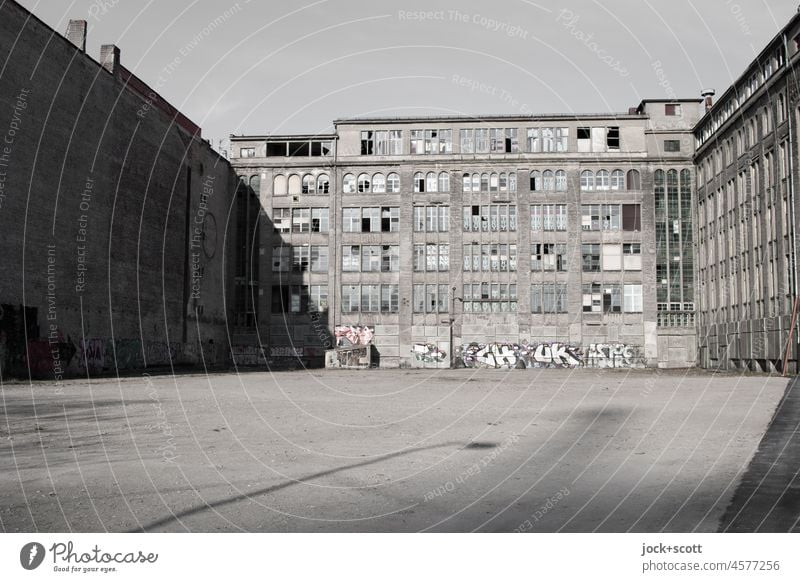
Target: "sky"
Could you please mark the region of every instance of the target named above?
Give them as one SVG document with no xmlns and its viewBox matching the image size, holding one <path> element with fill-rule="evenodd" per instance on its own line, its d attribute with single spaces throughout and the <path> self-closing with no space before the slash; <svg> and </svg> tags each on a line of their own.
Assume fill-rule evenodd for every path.
<svg viewBox="0 0 800 582">
<path fill-rule="evenodd" d="M 720 95 L 798 9 L 798 0 L 573 0 L 558 3 L 541 0 L 420 0 L 406 1 L 302 0 L 295 2 L 271 0 L 21 0 L 21 4 L 62 34 L 70 18 L 89 21 L 87 52 L 97 60 L 101 44 L 117 44 L 123 63 L 203 128 L 203 136 L 215 140 L 234 134 L 322 133 L 331 131 L 333 119 L 368 115 L 377 116 L 476 114 L 623 112 L 646 98 L 695 98 L 703 88 L 715 88 Z"/>
</svg>

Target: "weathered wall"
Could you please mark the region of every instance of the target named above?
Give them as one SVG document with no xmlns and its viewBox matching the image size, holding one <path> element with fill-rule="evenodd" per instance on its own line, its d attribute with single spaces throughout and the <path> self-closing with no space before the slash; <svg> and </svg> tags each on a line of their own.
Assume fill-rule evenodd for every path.
<svg viewBox="0 0 800 582">
<path fill-rule="evenodd" d="M 129 73 L 117 64 L 105 69 L 14 2 L 0 4 L 0 143 L 0 169 L 3 186 L 0 213 L 4 277 L 0 278 L 0 363 L 4 375 L 11 373 L 56 379 L 64 375 L 178 364 L 221 363 L 227 359 L 223 287 L 229 279 L 223 272 L 223 241 L 233 179 L 229 164 L 184 127 L 178 126 L 159 104 L 164 102 L 137 80 L 137 92 L 120 80 Z"/>
</svg>

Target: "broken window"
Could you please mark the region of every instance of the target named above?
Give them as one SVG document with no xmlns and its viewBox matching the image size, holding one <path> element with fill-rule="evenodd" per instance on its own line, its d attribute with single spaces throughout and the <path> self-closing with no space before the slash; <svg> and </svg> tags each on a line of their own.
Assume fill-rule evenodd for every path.
<svg viewBox="0 0 800 582">
<path fill-rule="evenodd" d="M 329 231 L 329 208 L 311 208 L 311 232 L 326 233 Z"/>
<path fill-rule="evenodd" d="M 665 116 L 680 116 L 682 113 L 680 104 L 673 104 L 669 103 L 665 105 Z"/>
<path fill-rule="evenodd" d="M 349 272 L 356 272 L 360 270 L 361 258 L 361 249 L 359 245 L 346 245 L 342 247 L 342 271 Z"/>
<path fill-rule="evenodd" d="M 578 152 L 591 152 L 591 128 L 587 127 L 578 127 L 577 130 Z"/>
<path fill-rule="evenodd" d="M 424 174 L 421 172 L 416 172 L 413 177 L 414 193 L 422 193 L 426 191 L 425 186 L 426 184 Z"/>
<path fill-rule="evenodd" d="M 272 272 L 288 272 L 290 269 L 291 259 L 290 261 L 291 250 L 291 246 L 281 246 L 273 247 L 272 260 Z"/>
<path fill-rule="evenodd" d="M 531 313 L 567 313 L 567 303 L 566 284 L 562 283 L 546 283 L 544 284 L 535 284 L 531 286 Z"/>
<path fill-rule="evenodd" d="M 623 247 L 623 268 L 626 270 L 642 270 L 641 243 L 626 243 L 622 245 Z"/>
<path fill-rule="evenodd" d="M 249 148 L 241 148 L 240 151 L 240 157 L 243 158 L 250 158 L 255 157 L 255 148 L 251 147 L 247 147 Z"/>
<path fill-rule="evenodd" d="M 616 151 L 620 149 L 620 128 L 617 126 L 607 127 L 606 141 L 607 149 L 610 151 Z"/>
<path fill-rule="evenodd" d="M 371 187 L 370 185 L 371 183 L 369 175 L 365 173 L 361 173 L 358 177 L 357 185 L 359 194 L 360 193 L 370 192 Z"/>
<path fill-rule="evenodd" d="M 279 233 L 287 233 L 291 231 L 291 208 L 275 208 L 273 211 L 273 220 L 274 232 Z"/>
<path fill-rule="evenodd" d="M 361 131 L 361 155 L 372 155 L 374 152 L 374 135 L 372 131 Z"/>
<path fill-rule="evenodd" d="M 294 208 L 292 211 L 292 232 L 299 233 L 310 232 L 310 209 L 306 208 Z"/>
<path fill-rule="evenodd" d="M 582 268 L 583 272 L 600 272 L 600 244 L 581 244 L 582 258 Z"/>
<path fill-rule="evenodd" d="M 356 177 L 352 174 L 346 174 L 343 178 L 343 183 L 342 190 L 344 194 L 352 193 L 356 193 Z"/>
<path fill-rule="evenodd" d="M 317 177 L 316 184 L 316 192 L 320 194 L 328 194 L 330 185 L 329 184 L 329 176 L 326 174 L 321 174 Z"/>
</svg>

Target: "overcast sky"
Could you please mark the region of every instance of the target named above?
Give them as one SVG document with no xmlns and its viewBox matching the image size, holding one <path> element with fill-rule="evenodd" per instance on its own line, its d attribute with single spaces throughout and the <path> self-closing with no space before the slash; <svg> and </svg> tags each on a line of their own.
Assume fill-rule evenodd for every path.
<svg viewBox="0 0 800 582">
<path fill-rule="evenodd" d="M 22 4 L 62 34 L 70 18 L 89 20 L 88 52 L 97 59 L 101 43 L 115 43 L 121 48 L 122 62 L 203 127 L 206 138 L 221 138 L 227 135 L 330 131 L 332 119 L 362 115 L 590 112 L 625 111 L 643 98 L 698 97 L 702 87 L 712 87 L 721 93 L 797 10 L 798 0 L 573 0 L 558 2 L 519 0 L 416 0 L 409 2 L 334 0 L 299 1 L 219 0 L 21 0 Z"/>
</svg>

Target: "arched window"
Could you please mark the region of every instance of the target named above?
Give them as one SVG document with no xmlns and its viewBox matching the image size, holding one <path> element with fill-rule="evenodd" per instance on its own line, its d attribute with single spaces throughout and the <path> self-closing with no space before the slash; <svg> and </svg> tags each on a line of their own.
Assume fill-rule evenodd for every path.
<svg viewBox="0 0 800 582">
<path fill-rule="evenodd" d="M 542 189 L 541 178 L 541 174 L 538 170 L 530 171 L 530 191 L 538 191 Z"/>
<path fill-rule="evenodd" d="M 313 175 L 307 174 L 302 177 L 302 194 L 311 194 L 315 193 L 315 181 Z"/>
<path fill-rule="evenodd" d="M 517 190 L 517 176 L 516 172 L 510 172 L 508 178 L 508 184 L 509 192 L 516 192 Z"/>
<path fill-rule="evenodd" d="M 475 172 L 472 176 L 472 192 L 480 192 L 481 190 L 481 186 L 480 175 L 476 173 Z"/>
<path fill-rule="evenodd" d="M 640 172 L 637 170 L 629 170 L 627 174 L 627 190 L 637 190 L 641 189 L 641 183 Z"/>
<path fill-rule="evenodd" d="M 462 177 L 463 184 L 462 185 L 462 191 L 465 192 L 471 192 L 472 186 L 472 184 L 471 175 L 467 173 L 464 173 Z"/>
<path fill-rule="evenodd" d="M 595 177 L 595 190 L 609 190 L 609 172 L 606 170 L 599 170 Z"/>
<path fill-rule="evenodd" d="M 286 176 L 279 174 L 274 177 L 273 186 L 273 195 L 284 195 L 288 194 L 288 184 Z"/>
<path fill-rule="evenodd" d="M 549 170 L 545 170 L 542 175 L 542 189 L 546 191 L 555 191 L 555 179 L 553 171 Z"/>
<path fill-rule="evenodd" d="M 328 194 L 330 189 L 329 178 L 328 174 L 322 173 L 317 178 L 317 185 L 316 189 L 317 193 L 322 194 Z"/>
<path fill-rule="evenodd" d="M 447 172 L 440 172 L 438 176 L 438 192 L 450 192 L 450 174 Z"/>
<path fill-rule="evenodd" d="M 387 178 L 387 192 L 394 193 L 400 193 L 400 176 L 396 173 L 390 173 Z"/>
<path fill-rule="evenodd" d="M 589 170 L 585 170 L 580 174 L 581 191 L 589 191 L 594 190 L 595 181 L 593 172 Z"/>
<path fill-rule="evenodd" d="M 623 171 L 619 169 L 611 171 L 611 182 L 610 184 L 611 190 L 621 190 L 625 189 L 625 176 Z"/>
<path fill-rule="evenodd" d="M 343 193 L 356 193 L 356 180 L 354 174 L 346 174 L 343 178 L 343 187 L 342 189 Z"/>
<path fill-rule="evenodd" d="M 298 174 L 293 174 L 289 176 L 288 185 L 288 194 L 293 195 L 301 194 L 302 190 L 302 183 L 301 178 Z"/>
<path fill-rule="evenodd" d="M 414 188 L 414 192 L 425 192 L 425 180 L 424 176 L 420 171 L 414 174 L 413 180 Z"/>
<path fill-rule="evenodd" d="M 261 181 L 260 175 L 252 175 L 250 178 L 250 187 L 255 195 L 258 196 L 260 195 L 260 191 Z M 202 174 L 202 168 L 201 171 Z"/>
<path fill-rule="evenodd" d="M 496 173 L 491 173 L 490 178 L 489 191 L 494 192 L 498 192 L 499 182 L 498 174 Z"/>
<path fill-rule="evenodd" d="M 567 191 L 567 177 L 566 172 L 562 170 L 558 170 L 555 174 L 556 190 L 559 191 Z"/>
<path fill-rule="evenodd" d="M 507 192 L 508 190 L 508 174 L 504 173 L 500 173 L 499 176 L 499 191 L 502 192 Z"/>
<path fill-rule="evenodd" d="M 372 178 L 372 192 L 377 193 L 386 193 L 386 183 L 385 176 L 381 173 L 375 173 Z"/>
<path fill-rule="evenodd" d="M 487 173 L 482 173 L 480 179 L 480 191 L 483 192 L 488 192 L 489 190 L 489 174 Z"/>
<path fill-rule="evenodd" d="M 437 176 L 434 172 L 430 172 L 426 174 L 426 192 L 437 192 Z"/>
<path fill-rule="evenodd" d="M 357 181 L 358 188 L 358 192 L 361 193 L 370 192 L 370 179 L 369 174 L 363 173 L 358 176 L 358 183 Z"/>
</svg>

